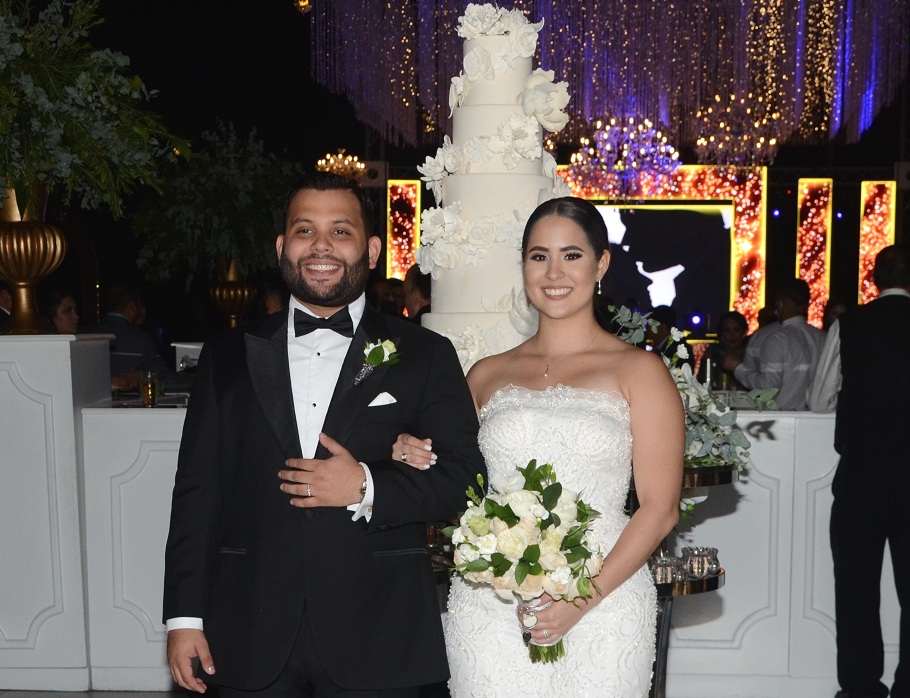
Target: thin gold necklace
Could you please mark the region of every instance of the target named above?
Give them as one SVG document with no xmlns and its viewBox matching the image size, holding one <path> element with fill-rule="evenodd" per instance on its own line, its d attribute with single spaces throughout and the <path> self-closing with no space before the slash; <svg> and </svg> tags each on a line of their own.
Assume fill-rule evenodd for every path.
<svg viewBox="0 0 910 698">
<path fill-rule="evenodd" d="M 548 378 L 549 367 L 551 362 L 556 362 L 583 353 L 589 349 L 597 337 L 596 332 L 586 346 L 579 350 L 568 353 L 548 360 L 541 352 L 541 354 L 546 366 L 543 376 L 544 378 Z M 539 348 L 539 337 L 536 342 Z"/>
</svg>

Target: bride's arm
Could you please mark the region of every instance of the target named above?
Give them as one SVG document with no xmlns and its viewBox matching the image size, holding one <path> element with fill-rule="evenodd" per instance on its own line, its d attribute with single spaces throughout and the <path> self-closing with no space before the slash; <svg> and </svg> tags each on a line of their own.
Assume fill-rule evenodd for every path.
<svg viewBox="0 0 910 698">
<path fill-rule="evenodd" d="M 392 460 L 404 462 L 417 469 L 425 470 L 435 464 L 437 456 L 432 450 L 432 439 L 423 439 L 407 433 L 401 433 L 392 446 Z M 495 363 L 489 359 L 482 359 L 471 368 L 467 376 L 467 380 L 476 408 L 479 412 L 478 395 L 483 395 L 485 390 L 489 390 L 486 384 L 492 376 L 495 369 L 491 364 Z"/>
<path fill-rule="evenodd" d="M 641 568 L 678 521 L 685 446 L 685 415 L 679 392 L 670 374 L 659 357 L 651 353 L 635 352 L 631 359 L 630 370 L 624 373 L 628 378 L 625 386 L 631 412 L 633 478 L 639 507 L 606 558 L 596 580 L 604 596 L 609 594 Z"/>
</svg>

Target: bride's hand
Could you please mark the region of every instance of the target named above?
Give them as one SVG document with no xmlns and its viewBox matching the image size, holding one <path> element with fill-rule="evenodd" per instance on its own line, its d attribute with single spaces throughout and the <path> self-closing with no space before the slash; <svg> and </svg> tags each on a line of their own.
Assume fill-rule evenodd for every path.
<svg viewBox="0 0 910 698">
<path fill-rule="evenodd" d="M 537 624 L 530 630 L 532 643 L 540 645 L 551 645 L 561 640 L 593 605 L 591 600 L 578 599 L 580 605 L 576 606 L 573 602 L 558 600 L 554 601 L 549 595 L 544 594 L 539 605 L 541 609 L 534 614 L 537 618 Z M 521 625 L 523 615 L 520 611 L 517 615 Z M 528 632 L 527 628 L 522 627 L 522 632 Z"/>
<path fill-rule="evenodd" d="M 421 439 L 406 433 L 401 433 L 392 447 L 392 459 L 403 462 L 417 469 L 425 470 L 436 463 L 437 455 L 432 452 L 432 439 Z"/>
</svg>

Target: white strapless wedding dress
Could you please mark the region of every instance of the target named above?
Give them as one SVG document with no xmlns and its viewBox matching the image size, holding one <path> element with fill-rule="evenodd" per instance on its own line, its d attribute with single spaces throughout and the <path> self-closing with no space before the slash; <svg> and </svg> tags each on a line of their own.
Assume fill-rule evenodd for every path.
<svg viewBox="0 0 910 698">
<path fill-rule="evenodd" d="M 503 601 L 488 587 L 471 586 L 456 574 L 450 594 L 445 631 L 451 675 L 450 690 L 453 698 L 500 698 L 506 696 L 641 698 L 648 695 L 655 649 L 656 591 L 646 566 L 585 615 L 564 639 L 566 656 L 555 663 L 531 664 L 516 618 L 516 603 Z M 552 463 L 559 481 L 567 488 L 581 493 L 585 501 L 602 514 L 592 525 L 608 551 L 629 521 L 624 510 L 631 474 L 631 438 L 629 406 L 621 394 L 559 385 L 541 392 L 513 386 L 498 390 L 480 412 L 480 444 L 490 474 L 509 473 L 535 459 L 540 463 Z"/>
</svg>

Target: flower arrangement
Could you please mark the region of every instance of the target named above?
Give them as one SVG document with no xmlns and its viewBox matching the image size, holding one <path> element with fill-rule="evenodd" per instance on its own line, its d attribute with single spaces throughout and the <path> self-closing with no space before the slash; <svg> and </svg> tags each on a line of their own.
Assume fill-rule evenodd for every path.
<svg viewBox="0 0 910 698">
<path fill-rule="evenodd" d="M 97 0 L 50 0 L 35 18 L 29 0 L 0 0 L 0 206 L 7 202 L 3 189 L 27 188 L 27 208 L 38 212 L 42 196 L 60 193 L 66 205 L 75 197 L 83 208 L 108 208 L 117 218 L 123 214 L 123 198 L 138 184 L 161 187 L 160 162 L 174 158 L 174 149 L 186 149 L 145 106 L 154 95 L 138 77 L 128 74 L 129 58 L 115 51 L 94 49 L 86 37 L 100 22 Z"/>
<path fill-rule="evenodd" d="M 469 582 L 490 586 L 497 595 L 508 600 L 516 596 L 526 601 L 548 594 L 553 598 L 571 601 L 592 597 L 593 578 L 600 570 L 604 554 L 590 523 L 600 514 L 585 503 L 576 493 L 562 487 L 551 464 L 538 465 L 533 459 L 525 468 L 519 467 L 512 475 L 493 479 L 486 497 L 481 498 L 471 486 L 467 491 L 468 507 L 459 519 L 459 525 L 445 528 L 443 532 L 453 540 L 455 569 Z M 528 645 L 532 662 L 552 662 L 566 654 L 562 640 L 551 646 Z M 478 483 L 483 489 L 483 479 L 478 475 Z"/>
<path fill-rule="evenodd" d="M 737 413 L 721 401 L 709 388 L 698 381 L 688 364 L 679 365 L 680 360 L 688 359 L 688 351 L 682 342 L 683 334 L 676 328 L 670 328 L 671 343 L 677 344 L 673 359 L 664 359 L 680 393 L 686 413 L 686 450 L 684 463 L 686 467 L 708 467 L 726 465 L 734 465 L 742 471 L 748 463 L 750 443 L 747 437 L 736 425 Z M 643 344 L 647 327 L 657 326 L 657 322 L 624 306 L 619 308 L 609 306 L 619 338 L 634 344 Z M 777 389 L 749 391 L 748 397 L 757 407 L 776 408 L 772 401 Z"/>
<path fill-rule="evenodd" d="M 134 221 L 134 229 L 147 240 L 140 253 L 138 264 L 152 280 L 162 280 L 185 273 L 188 286 L 196 273 L 208 274 L 213 271 L 219 258 L 236 260 L 243 274 L 274 267 L 276 263 L 274 241 L 277 234 L 285 229 L 284 202 L 289 186 L 304 172 L 301 165 L 266 152 L 264 144 L 253 129 L 245 139 L 237 135 L 232 124 L 219 121 L 216 128 L 205 133 L 195 153 L 170 168 L 161 194 L 146 201 Z"/>
</svg>

